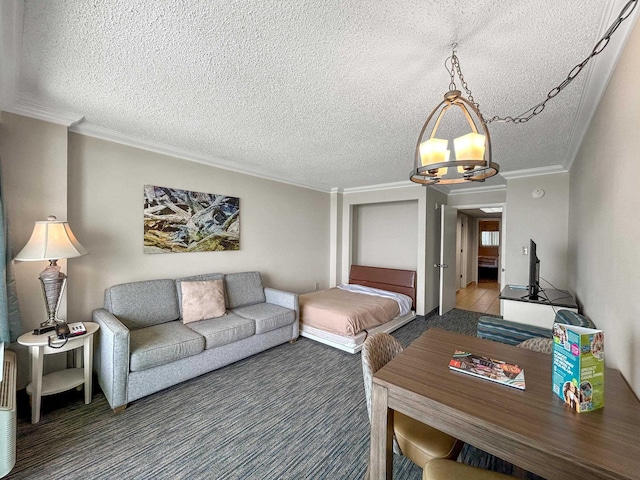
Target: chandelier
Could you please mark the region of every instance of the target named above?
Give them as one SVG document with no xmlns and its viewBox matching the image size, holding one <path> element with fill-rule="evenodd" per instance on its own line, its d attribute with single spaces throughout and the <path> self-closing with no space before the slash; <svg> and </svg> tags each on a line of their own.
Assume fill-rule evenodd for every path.
<svg viewBox="0 0 640 480">
<path fill-rule="evenodd" d="M 416 147 L 414 169 L 409 180 L 423 185 L 444 184 L 458 184 L 470 182 L 481 182 L 499 173 L 499 165 L 491 161 L 491 140 L 487 124 L 494 122 L 508 122 L 516 124 L 526 123 L 543 111 L 548 101 L 554 98 L 582 71 L 592 58 L 600 54 L 607 46 L 611 37 L 618 28 L 633 12 L 639 0 L 628 0 L 616 18 L 585 59 L 571 69 L 565 80 L 548 92 L 546 98 L 518 116 L 494 116 L 486 120 L 480 111 L 479 105 L 475 102 L 462 73 L 455 49 L 457 45 L 453 45 L 452 54 L 445 63 L 450 62 L 448 69 L 451 79 L 448 92 L 444 95 L 444 99 L 430 114 L 421 130 Z M 470 130 L 467 134 L 458 136 L 453 140 L 455 160 L 450 158 L 449 140 L 436 137 L 445 113 L 454 107 L 462 114 Z M 454 79 L 456 73 L 467 95 L 467 100 L 463 97 L 461 91 L 457 89 Z M 455 129 L 446 129 L 447 133 L 452 133 Z M 435 121 L 431 127 L 431 122 L 435 116 Z"/>
<path fill-rule="evenodd" d="M 454 46 L 452 54 L 447 60 L 450 64 L 449 72 L 451 79 L 448 92 L 444 96 L 443 101 L 435 107 L 422 127 L 415 150 L 415 168 L 409 180 L 423 185 L 464 183 L 484 180 L 499 173 L 499 165 L 491 161 L 491 140 L 489 131 L 477 104 L 473 102 L 473 97 L 464 80 Z M 436 137 L 445 113 L 452 109 L 462 114 L 469 132 L 454 139 L 453 143 L 455 160 L 451 158 L 451 152 L 448 139 Z M 454 78 L 456 73 L 469 98 L 463 98 L 461 91 L 457 89 Z M 456 131 L 454 126 L 450 131 Z"/>
</svg>

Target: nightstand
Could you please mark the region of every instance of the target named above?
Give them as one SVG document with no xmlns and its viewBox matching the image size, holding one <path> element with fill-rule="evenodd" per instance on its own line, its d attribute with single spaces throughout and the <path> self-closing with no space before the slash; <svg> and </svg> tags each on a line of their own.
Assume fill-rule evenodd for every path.
<svg viewBox="0 0 640 480">
<path fill-rule="evenodd" d="M 98 323 L 88 322 L 83 322 L 87 331 L 84 335 L 68 338 L 67 342 L 57 339 L 54 332 L 37 335 L 31 332 L 25 333 L 18 338 L 19 344 L 29 347 L 31 362 L 31 382 L 26 389 L 31 398 L 32 408 L 32 424 L 39 423 L 40 416 L 41 397 L 62 392 L 83 385 L 85 392 L 85 404 L 90 404 L 92 396 L 92 370 L 93 348 L 93 335 L 99 328 Z M 70 368 L 43 375 L 43 363 L 44 355 L 67 352 L 74 349 L 75 368 Z M 51 346 L 49 346 L 49 338 L 51 338 Z M 83 367 L 76 367 L 82 363 Z"/>
</svg>

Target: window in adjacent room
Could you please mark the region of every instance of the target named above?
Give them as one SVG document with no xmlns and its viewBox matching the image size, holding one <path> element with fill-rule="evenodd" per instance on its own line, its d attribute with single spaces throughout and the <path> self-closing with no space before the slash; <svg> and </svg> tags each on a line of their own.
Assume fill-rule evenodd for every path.
<svg viewBox="0 0 640 480">
<path fill-rule="evenodd" d="M 499 246 L 499 231 L 481 231 L 481 245 L 484 247 L 495 247 Z"/>
</svg>

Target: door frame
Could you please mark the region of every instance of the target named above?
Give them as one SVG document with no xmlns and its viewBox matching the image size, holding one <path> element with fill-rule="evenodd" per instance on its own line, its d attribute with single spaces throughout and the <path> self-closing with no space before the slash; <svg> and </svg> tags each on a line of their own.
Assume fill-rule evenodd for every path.
<svg viewBox="0 0 640 480">
<path fill-rule="evenodd" d="M 505 272 L 507 267 L 504 262 L 506 255 L 506 240 L 507 236 L 506 225 L 506 218 L 507 206 L 505 201 L 500 203 L 483 203 L 475 204 L 455 205 L 455 208 L 459 211 L 464 214 L 463 210 L 484 208 L 491 207 L 502 207 L 502 214 L 500 224 L 500 240 L 499 275 L 499 281 L 501 286 L 505 284 Z M 473 254 L 475 258 L 475 264 L 477 267 L 477 254 L 478 238 L 474 239 L 475 250 Z M 467 249 L 467 255 L 470 253 Z"/>
</svg>

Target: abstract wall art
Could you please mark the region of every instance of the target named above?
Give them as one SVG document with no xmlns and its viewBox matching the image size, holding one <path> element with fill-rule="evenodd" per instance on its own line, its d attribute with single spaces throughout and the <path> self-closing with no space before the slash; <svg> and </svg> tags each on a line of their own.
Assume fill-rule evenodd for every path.
<svg viewBox="0 0 640 480">
<path fill-rule="evenodd" d="M 144 253 L 170 253 L 239 250 L 240 238 L 239 198 L 222 195 L 190 191 L 158 186 L 144 185 Z"/>
</svg>

